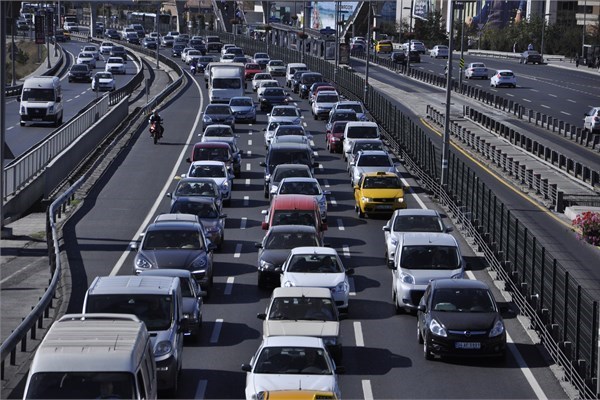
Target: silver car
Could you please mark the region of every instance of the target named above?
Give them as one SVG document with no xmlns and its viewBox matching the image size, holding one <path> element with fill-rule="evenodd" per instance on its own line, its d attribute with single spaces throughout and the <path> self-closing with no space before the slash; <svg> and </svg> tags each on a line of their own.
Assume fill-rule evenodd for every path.
<svg viewBox="0 0 600 400">
<path fill-rule="evenodd" d="M 361 177 L 364 173 L 379 172 L 386 172 L 397 173 L 394 163 L 386 150 L 360 150 L 357 154 L 350 168 L 351 183 L 353 187 L 357 185 Z"/>
<path fill-rule="evenodd" d="M 218 250 L 222 249 L 225 233 L 224 231 L 226 214 L 222 214 L 212 198 L 194 196 L 192 197 L 179 197 L 171 206 L 170 213 L 179 213 L 196 215 L 202 224 L 206 236 L 212 243 L 216 245 Z"/>
<path fill-rule="evenodd" d="M 273 197 L 283 194 L 300 194 L 311 195 L 317 200 L 323 221 L 327 221 L 327 200 L 326 196 L 331 194 L 331 191 L 323 191 L 317 179 L 313 178 L 299 177 L 290 177 L 282 179 L 276 191 L 273 195 Z"/>
<path fill-rule="evenodd" d="M 229 106 L 234 116 L 235 123 L 243 121 L 248 122 L 255 124 L 256 122 L 256 107 L 251 97 L 232 97 L 229 103 Z"/>
</svg>

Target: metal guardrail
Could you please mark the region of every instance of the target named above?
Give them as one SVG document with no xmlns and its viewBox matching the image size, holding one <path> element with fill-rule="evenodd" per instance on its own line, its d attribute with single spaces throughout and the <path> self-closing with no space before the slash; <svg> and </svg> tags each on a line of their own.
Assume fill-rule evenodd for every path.
<svg viewBox="0 0 600 400">
<path fill-rule="evenodd" d="M 51 76 L 55 75 L 57 71 L 61 69 L 64 63 L 64 52 L 63 54 L 62 46 L 58 45 L 59 49 L 61 55 L 58 60 L 51 69 L 48 70 L 43 73 L 42 76 Z M 23 88 L 23 84 L 18 84 L 20 85 L 5 87 L 5 96 L 8 97 L 20 96 Z"/>
</svg>

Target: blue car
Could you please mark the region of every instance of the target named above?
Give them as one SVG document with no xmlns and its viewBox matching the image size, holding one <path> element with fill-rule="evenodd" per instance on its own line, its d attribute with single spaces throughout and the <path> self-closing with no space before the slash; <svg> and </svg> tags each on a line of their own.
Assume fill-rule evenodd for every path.
<svg viewBox="0 0 600 400">
<path fill-rule="evenodd" d="M 230 100 L 229 105 L 234 116 L 236 123 L 243 121 L 252 123 L 256 123 L 256 108 L 253 101 L 252 97 L 234 97 Z"/>
</svg>

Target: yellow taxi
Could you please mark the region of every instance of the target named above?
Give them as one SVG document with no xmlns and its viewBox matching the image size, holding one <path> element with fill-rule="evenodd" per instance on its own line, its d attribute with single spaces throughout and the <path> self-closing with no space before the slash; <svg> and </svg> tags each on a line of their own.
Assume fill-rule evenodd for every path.
<svg viewBox="0 0 600 400">
<path fill-rule="evenodd" d="M 393 50 L 393 45 L 391 40 L 379 40 L 376 45 L 375 49 L 377 53 L 391 53 Z"/>
<path fill-rule="evenodd" d="M 400 179 L 396 174 L 389 172 L 373 172 L 363 174 L 354 188 L 355 210 L 361 218 L 365 216 L 365 214 L 390 213 L 397 209 L 403 209 L 407 207 L 404 197 L 404 188 Z"/>
<path fill-rule="evenodd" d="M 257 397 L 257 400 L 337 400 L 337 396 L 333 392 L 325 391 L 303 390 L 278 390 L 274 391 L 270 391 L 260 392 Z"/>
</svg>

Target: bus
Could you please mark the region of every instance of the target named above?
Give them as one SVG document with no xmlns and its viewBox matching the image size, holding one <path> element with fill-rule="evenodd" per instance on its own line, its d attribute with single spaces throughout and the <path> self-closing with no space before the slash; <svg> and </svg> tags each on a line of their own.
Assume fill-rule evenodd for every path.
<svg viewBox="0 0 600 400">
<path fill-rule="evenodd" d="M 132 12 L 127 12 L 127 25 L 135 24 L 139 24 L 143 26 L 145 32 L 152 32 L 156 31 L 156 13 Z M 159 14 L 159 27 L 158 29 L 159 33 L 165 33 L 171 30 L 173 23 L 176 19 L 176 17 L 173 17 L 169 14 Z"/>
</svg>

